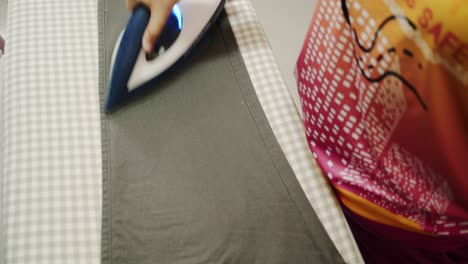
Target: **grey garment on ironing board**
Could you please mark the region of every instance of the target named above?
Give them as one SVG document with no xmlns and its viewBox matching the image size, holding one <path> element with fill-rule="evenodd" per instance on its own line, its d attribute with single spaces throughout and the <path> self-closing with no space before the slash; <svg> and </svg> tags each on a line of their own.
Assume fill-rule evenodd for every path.
<svg viewBox="0 0 468 264">
<path fill-rule="evenodd" d="M 104 160 L 102 248 L 103 263 L 340 263 L 344 262 L 313 211 L 279 146 L 264 114 L 251 83 L 226 16 L 224 12 L 183 66 L 165 80 L 156 84 L 153 90 L 110 115 L 103 115 L 103 148 Z M 105 10 L 105 25 L 99 33 L 105 37 L 101 52 L 101 88 L 105 89 L 110 59 L 115 41 L 128 16 L 122 1 L 106 0 L 100 11 Z"/>
</svg>

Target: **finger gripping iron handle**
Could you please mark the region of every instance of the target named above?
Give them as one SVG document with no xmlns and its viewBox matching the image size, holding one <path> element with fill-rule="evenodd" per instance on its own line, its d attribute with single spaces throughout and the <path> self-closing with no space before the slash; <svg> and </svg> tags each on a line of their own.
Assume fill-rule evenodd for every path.
<svg viewBox="0 0 468 264">
<path fill-rule="evenodd" d="M 137 58 L 142 46 L 142 41 L 143 35 L 151 15 L 149 9 L 143 6 L 137 6 L 133 11 L 129 19 L 121 40 L 114 63 L 109 84 L 106 105 L 106 110 L 110 110 L 114 106 L 128 93 L 127 83 L 131 75 L 134 66 L 137 60 Z"/>
</svg>

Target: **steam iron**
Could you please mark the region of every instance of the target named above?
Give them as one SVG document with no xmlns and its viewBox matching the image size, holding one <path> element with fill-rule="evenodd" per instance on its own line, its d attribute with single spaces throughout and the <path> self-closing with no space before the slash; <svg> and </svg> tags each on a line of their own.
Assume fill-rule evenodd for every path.
<svg viewBox="0 0 468 264">
<path fill-rule="evenodd" d="M 201 38 L 218 16 L 223 8 L 225 0 L 180 0 L 174 7 L 155 45 L 153 54 L 147 54 L 143 51 L 141 43 L 144 32 L 150 18 L 150 11 L 146 7 L 140 6 L 135 9 L 129 19 L 126 27 L 121 33 L 116 43 L 111 59 L 110 78 L 105 106 L 106 112 L 110 112 L 136 94 L 153 86 L 156 81 L 160 79 L 188 54 Z"/>
</svg>

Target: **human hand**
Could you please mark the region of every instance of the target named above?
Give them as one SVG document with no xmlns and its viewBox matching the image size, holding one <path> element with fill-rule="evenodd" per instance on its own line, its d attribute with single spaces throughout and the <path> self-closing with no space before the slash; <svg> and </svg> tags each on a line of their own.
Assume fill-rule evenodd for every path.
<svg viewBox="0 0 468 264">
<path fill-rule="evenodd" d="M 149 22 L 145 30 L 142 41 L 142 46 L 145 52 L 148 54 L 153 52 L 153 48 L 158 37 L 164 27 L 173 7 L 179 0 L 126 0 L 127 8 L 131 11 L 140 4 L 145 6 L 149 9 L 151 13 L 151 17 Z"/>
</svg>

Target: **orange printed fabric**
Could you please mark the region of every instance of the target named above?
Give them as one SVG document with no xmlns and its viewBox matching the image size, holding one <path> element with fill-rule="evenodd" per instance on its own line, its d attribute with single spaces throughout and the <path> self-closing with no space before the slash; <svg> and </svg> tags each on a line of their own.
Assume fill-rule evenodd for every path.
<svg viewBox="0 0 468 264">
<path fill-rule="evenodd" d="M 432 235 L 468 236 L 468 26 L 468 2 L 461 0 L 326 0 L 318 2 L 304 45 L 297 62 L 296 77 L 304 118 L 305 131 L 309 146 L 324 173 L 338 191 L 340 200 L 354 212 L 368 219 L 407 230 Z"/>
</svg>

